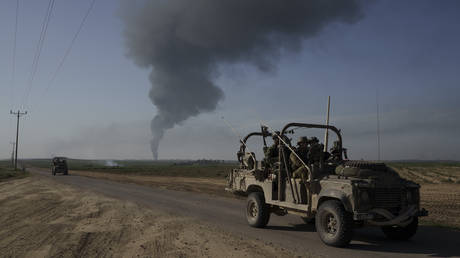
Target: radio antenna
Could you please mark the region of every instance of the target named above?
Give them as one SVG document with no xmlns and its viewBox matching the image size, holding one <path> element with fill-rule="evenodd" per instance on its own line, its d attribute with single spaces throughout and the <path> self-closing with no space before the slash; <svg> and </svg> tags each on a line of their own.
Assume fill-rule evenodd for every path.
<svg viewBox="0 0 460 258">
<path fill-rule="evenodd" d="M 329 132 L 327 127 L 326 129 L 324 139 L 324 147 L 323 152 L 327 152 L 328 146 L 328 140 Z M 326 121 L 326 125 L 329 126 L 330 110 L 330 96 L 328 96 L 327 109 Z"/>
<path fill-rule="evenodd" d="M 377 115 L 376 113 L 377 125 L 377 153 L 378 161 L 380 161 L 381 157 L 380 140 L 380 126 L 379 109 L 379 94 L 378 89 L 377 87 L 376 94 L 376 107 Z"/>
<path fill-rule="evenodd" d="M 241 136 L 233 126 L 222 116 L 221 118 L 233 132 L 239 139 L 241 144 L 243 144 L 247 150 L 248 150 L 250 155 L 253 159 L 255 162 L 256 160 L 254 156 L 251 151 L 247 145 L 243 140 Z"/>
</svg>

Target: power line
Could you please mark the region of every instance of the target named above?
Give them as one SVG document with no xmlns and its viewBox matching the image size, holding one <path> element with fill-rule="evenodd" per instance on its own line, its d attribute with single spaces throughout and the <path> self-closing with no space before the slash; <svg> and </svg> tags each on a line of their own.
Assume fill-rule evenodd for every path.
<svg viewBox="0 0 460 258">
<path fill-rule="evenodd" d="M 38 104 L 40 104 L 40 100 L 42 100 L 49 90 L 53 84 L 58 74 L 62 68 L 66 60 L 74 46 L 77 39 L 85 24 L 87 19 L 94 8 L 96 1 L 97 0 L 92 0 L 92 1 L 83 18 L 79 26 L 70 43 L 65 53 L 55 71 L 52 75 L 50 80 L 41 97 Z"/>
<path fill-rule="evenodd" d="M 19 8 L 19 0 L 16 1 L 15 21 L 14 32 L 13 49 L 12 66 L 11 85 L 11 102 L 10 104 L 12 107 L 14 99 L 15 77 L 16 55 L 17 41 L 18 22 Z"/>
<path fill-rule="evenodd" d="M 28 86 L 25 93 L 24 97 L 22 101 L 22 106 L 23 106 L 28 102 L 30 91 L 31 91 L 36 72 L 37 72 L 41 53 L 46 35 L 51 16 L 53 8 L 54 8 L 55 0 L 49 0 L 48 7 L 42 25 L 41 33 L 39 39 L 34 57 L 32 64 L 32 68 L 31 73 L 28 80 Z"/>
<path fill-rule="evenodd" d="M 57 68 L 53 74 L 49 83 L 46 89 L 45 90 L 44 94 L 46 94 L 46 93 L 56 78 L 65 61 L 70 53 L 73 47 L 75 42 L 81 31 L 87 19 L 95 4 L 96 0 L 92 0 L 92 1 L 83 18 L 69 46 L 66 51 Z"/>
</svg>

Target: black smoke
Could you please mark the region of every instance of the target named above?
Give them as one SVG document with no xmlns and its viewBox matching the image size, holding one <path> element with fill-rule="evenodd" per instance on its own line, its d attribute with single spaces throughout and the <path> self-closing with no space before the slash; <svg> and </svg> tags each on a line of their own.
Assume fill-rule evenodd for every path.
<svg viewBox="0 0 460 258">
<path fill-rule="evenodd" d="M 158 112 L 150 124 L 153 135 L 151 145 L 154 158 L 157 159 L 159 142 L 167 130 L 184 121 L 203 112 L 213 111 L 224 95 L 221 89 L 213 83 L 217 75 L 217 69 L 220 64 L 244 63 L 253 65 L 262 71 L 269 72 L 276 68 L 276 63 L 283 50 L 300 51 L 303 40 L 316 35 L 328 24 L 333 22 L 354 23 L 362 17 L 361 1 L 351 0 L 214 0 L 125 0 L 122 6 L 122 19 L 124 23 L 124 36 L 129 55 L 138 65 L 152 69 L 150 79 L 152 86 L 149 95 Z"/>
</svg>

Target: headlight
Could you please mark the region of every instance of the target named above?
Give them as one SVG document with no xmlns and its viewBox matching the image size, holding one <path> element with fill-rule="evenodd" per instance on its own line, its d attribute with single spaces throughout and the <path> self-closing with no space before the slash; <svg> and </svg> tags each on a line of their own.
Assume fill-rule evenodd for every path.
<svg viewBox="0 0 460 258">
<path fill-rule="evenodd" d="M 419 189 L 417 188 L 408 188 L 406 194 L 406 198 L 408 203 L 411 204 L 417 204 L 419 201 Z"/>
<path fill-rule="evenodd" d="M 406 198 L 408 203 L 413 203 L 414 201 L 414 199 L 413 194 L 411 190 L 407 190 L 406 194 Z"/>
</svg>

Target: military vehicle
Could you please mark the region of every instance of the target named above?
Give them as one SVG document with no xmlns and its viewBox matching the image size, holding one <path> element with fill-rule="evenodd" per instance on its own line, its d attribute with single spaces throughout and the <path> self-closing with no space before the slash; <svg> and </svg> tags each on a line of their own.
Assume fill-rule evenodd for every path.
<svg viewBox="0 0 460 258">
<path fill-rule="evenodd" d="M 391 168 L 380 162 L 373 162 L 348 160 L 342 146 L 342 137 L 340 131 L 335 126 L 326 125 L 299 123 L 289 123 L 279 132 L 269 131 L 267 127 L 262 127 L 261 131 L 248 134 L 245 138 L 240 139 L 241 145 L 237 154 L 240 167 L 232 170 L 228 177 L 228 186 L 226 190 L 247 196 L 246 217 L 250 226 L 261 228 L 266 226 L 272 213 L 281 216 L 288 214 L 300 215 L 307 222 L 314 222 L 320 238 L 325 244 L 338 247 L 347 246 L 352 239 L 354 228 L 368 225 L 379 226 L 388 238 L 398 240 L 405 240 L 410 238 L 417 232 L 419 216 L 426 216 L 428 212 L 424 209 L 420 209 L 420 185 L 402 178 Z M 321 150 L 321 156 L 319 162 L 312 163 L 307 160 L 302 161 L 308 175 L 303 178 L 292 178 L 289 156 L 295 149 L 291 146 L 287 133 L 301 128 L 305 129 L 312 128 L 335 132 L 337 140 L 331 153 Z M 249 151 L 246 143 L 248 139 L 257 136 L 265 141 L 265 136 L 279 137 L 278 158 L 273 164 L 268 164 L 267 160 L 257 160 L 255 154 Z"/>
<path fill-rule="evenodd" d="M 68 175 L 68 171 L 67 160 L 65 157 L 54 157 L 52 160 L 52 164 L 51 169 L 52 175 L 55 176 L 57 172 L 58 173 L 62 173 L 64 175 Z"/>
</svg>

